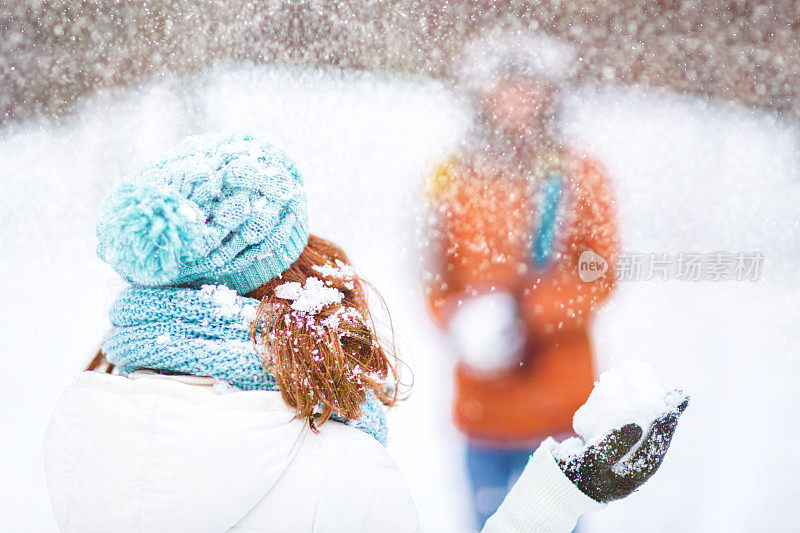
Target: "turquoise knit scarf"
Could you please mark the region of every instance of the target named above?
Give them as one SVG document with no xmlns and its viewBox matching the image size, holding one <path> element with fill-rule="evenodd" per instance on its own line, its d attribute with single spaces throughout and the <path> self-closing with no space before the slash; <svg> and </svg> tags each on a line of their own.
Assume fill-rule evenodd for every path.
<svg viewBox="0 0 800 533">
<path fill-rule="evenodd" d="M 205 285 L 200 290 L 174 287 L 152 288 L 133 286 L 122 291 L 110 310 L 112 329 L 102 347 L 108 360 L 126 374 L 142 369 L 162 370 L 192 375 L 216 377 L 244 390 L 279 390 L 275 377 L 266 371 L 250 337 L 250 328 L 259 304 L 258 300 L 240 296 L 234 291 L 224 286 Z M 346 422 L 371 435 L 384 445 L 387 437 L 386 421 L 382 403 L 371 393 L 362 408 L 362 415 L 358 420 Z"/>
</svg>

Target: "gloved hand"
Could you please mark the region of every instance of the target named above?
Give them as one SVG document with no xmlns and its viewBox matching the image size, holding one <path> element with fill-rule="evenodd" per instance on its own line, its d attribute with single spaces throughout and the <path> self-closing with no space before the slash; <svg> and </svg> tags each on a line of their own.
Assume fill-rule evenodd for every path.
<svg viewBox="0 0 800 533">
<path fill-rule="evenodd" d="M 640 440 L 644 430 L 638 424 L 628 424 L 611 432 L 599 442 L 588 447 L 582 454 L 566 459 L 555 458 L 564 473 L 583 493 L 600 502 L 607 502 L 623 498 L 633 492 L 652 476 L 661 464 L 669 446 L 680 416 L 688 405 L 690 399 L 686 395 L 675 411 L 669 412 L 656 419 L 650 424 L 645 437 L 635 450 L 633 449 Z"/>
<path fill-rule="evenodd" d="M 521 360 L 524 343 L 524 329 L 520 320 L 518 306 L 513 296 L 505 292 L 493 292 L 480 295 L 464 301 L 452 315 L 448 325 L 448 335 L 463 363 L 475 370 L 489 372 L 512 367 Z"/>
</svg>

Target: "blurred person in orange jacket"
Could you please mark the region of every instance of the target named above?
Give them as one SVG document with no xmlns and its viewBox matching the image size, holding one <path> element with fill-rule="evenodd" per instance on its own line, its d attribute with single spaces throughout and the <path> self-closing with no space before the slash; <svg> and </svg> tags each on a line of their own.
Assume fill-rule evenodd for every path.
<svg viewBox="0 0 800 533">
<path fill-rule="evenodd" d="M 431 264 L 426 283 L 432 316 L 447 334 L 459 359 L 455 369 L 454 422 L 467 438 L 466 462 L 478 528 L 495 511 L 523 469 L 531 453 L 547 435 L 565 436 L 571 433 L 572 414 L 587 399 L 595 378 L 589 328 L 593 312 L 612 290 L 617 241 L 612 198 L 606 173 L 596 161 L 567 147 L 559 127 L 559 85 L 572 51 L 544 38 L 509 38 L 471 46 L 461 84 L 475 108 L 473 125 L 459 152 L 440 164 L 428 181 Z"/>
</svg>

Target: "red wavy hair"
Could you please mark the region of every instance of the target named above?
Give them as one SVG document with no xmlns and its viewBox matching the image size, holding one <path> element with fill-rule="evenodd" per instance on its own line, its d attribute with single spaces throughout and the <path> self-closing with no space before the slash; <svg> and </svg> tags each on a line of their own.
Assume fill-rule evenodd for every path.
<svg viewBox="0 0 800 533">
<path fill-rule="evenodd" d="M 399 381 L 396 367 L 397 357 L 383 347 L 376 334 L 364 287 L 365 281 L 353 273 L 348 257 L 337 245 L 311 234 L 308 244 L 298 259 L 278 277 L 250 292 L 247 296 L 261 300 L 253 327 L 253 335 L 265 366 L 277 378 L 284 401 L 298 411 L 298 416 L 305 418 L 313 430 L 325 423 L 333 412 L 352 420 L 361 417 L 361 407 L 369 390 L 385 405 L 392 406 L 397 400 Z M 285 283 L 298 282 L 304 285 L 310 277 L 320 278 L 329 287 L 337 289 L 343 296 L 341 302 L 329 305 L 314 315 L 292 309 L 290 301 L 276 297 L 275 288 Z M 260 328 L 263 333 L 259 336 L 255 331 Z"/>
</svg>

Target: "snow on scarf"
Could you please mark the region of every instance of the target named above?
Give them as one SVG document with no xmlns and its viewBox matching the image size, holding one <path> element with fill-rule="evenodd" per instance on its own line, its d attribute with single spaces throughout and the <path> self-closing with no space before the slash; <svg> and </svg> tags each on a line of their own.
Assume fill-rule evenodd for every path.
<svg viewBox="0 0 800 533">
<path fill-rule="evenodd" d="M 109 362 L 117 366 L 124 375 L 142 369 L 161 370 L 191 375 L 215 377 L 244 390 L 280 390 L 275 377 L 266 371 L 250 336 L 250 328 L 259 304 L 258 300 L 241 296 L 224 285 L 205 285 L 200 289 L 167 287 L 153 288 L 134 286 L 124 289 L 110 309 L 111 331 L 104 341 L 103 350 Z M 335 420 L 348 423 L 386 444 L 387 430 L 383 405 L 371 392 L 362 408 L 362 416 L 358 420 L 348 421 L 336 415 L 332 416 Z"/>
</svg>

